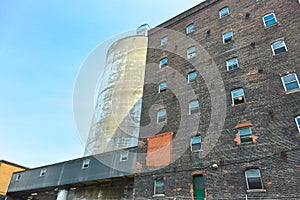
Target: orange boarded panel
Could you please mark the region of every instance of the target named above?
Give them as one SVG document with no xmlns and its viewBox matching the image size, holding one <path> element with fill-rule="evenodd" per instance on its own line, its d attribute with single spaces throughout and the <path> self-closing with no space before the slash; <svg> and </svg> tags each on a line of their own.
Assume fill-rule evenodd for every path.
<svg viewBox="0 0 300 200">
<path fill-rule="evenodd" d="M 166 133 L 160 134 L 153 136 L 149 136 L 148 139 L 148 145 L 146 161 L 146 165 L 149 166 L 165 166 L 171 163 L 172 159 L 172 138 L 173 134 L 172 132 L 168 132 Z"/>
</svg>

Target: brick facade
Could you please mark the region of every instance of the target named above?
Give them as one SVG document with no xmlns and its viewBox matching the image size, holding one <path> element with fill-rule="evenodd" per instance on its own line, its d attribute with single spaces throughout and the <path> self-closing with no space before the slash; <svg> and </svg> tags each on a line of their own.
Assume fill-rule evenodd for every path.
<svg viewBox="0 0 300 200">
<path fill-rule="evenodd" d="M 193 175 L 201 173 L 204 177 L 205 190 L 207 199 L 290 199 L 300 199 L 299 185 L 300 165 L 299 131 L 294 118 L 300 115 L 300 92 L 286 93 L 280 77 L 294 72 L 300 77 L 300 61 L 299 54 L 300 6 L 298 0 L 253 0 L 245 1 L 223 0 L 206 1 L 151 30 L 149 34 L 147 61 L 143 99 L 139 148 L 139 152 L 137 160 L 137 171 L 134 186 L 134 198 L 139 199 L 193 199 Z M 158 168 L 146 166 L 147 137 L 166 132 L 173 132 L 173 163 L 162 168 Z M 221 100 L 223 92 L 226 97 L 225 102 L 226 117 L 220 136 L 216 137 L 216 142 L 212 136 L 208 136 L 214 132 L 209 132 L 211 124 L 218 126 L 219 122 L 212 117 L 214 103 L 218 101 L 218 92 Z M 248 191 L 244 171 L 259 168 L 264 190 Z M 207 146 L 208 151 L 192 152 L 189 147 L 192 136 L 201 136 L 203 144 L 214 144 L 211 148 Z M 238 105 L 232 105 L 231 91 L 238 88 L 243 88 L 246 102 Z M 251 127 L 253 142 L 240 144 L 238 128 Z M 280 40 L 284 41 L 289 51 L 274 56 L 270 45 Z M 199 102 L 200 114 L 188 115 L 188 104 L 193 94 Z M 210 80 L 205 78 L 206 69 L 216 66 L 222 80 Z M 262 17 L 270 13 L 275 13 L 277 23 L 265 29 Z M 161 177 L 164 181 L 164 195 L 154 195 L 154 181 Z M 158 110 L 163 108 L 167 109 L 167 122 L 163 124 L 156 124 L 156 114 Z M 194 43 L 186 42 L 190 37 L 196 44 L 196 55 L 192 58 L 186 59 L 186 50 Z M 226 59 L 238 58 L 239 68 L 230 71 L 226 70 Z M 188 74 L 194 71 L 198 73 L 196 80 L 189 83 L 179 84 Z M 228 31 L 233 31 L 233 40 L 227 44 L 223 44 L 222 35 Z M 169 82 L 167 91 L 158 93 L 158 84 L 164 81 Z M 219 18 L 219 10 L 227 6 L 231 13 L 227 16 Z M 159 68 L 159 62 L 164 57 L 168 57 L 168 67 Z M 195 30 L 186 36 L 186 26 L 194 22 Z M 161 46 L 160 41 L 165 36 L 169 37 L 168 44 Z M 178 38 L 177 34 L 164 29 L 168 29 L 181 33 L 182 37 Z M 218 170 L 211 167 L 213 163 L 218 164 Z M 189 86 L 194 93 L 190 93 Z M 179 147 L 185 147 L 184 151 Z"/>
</svg>

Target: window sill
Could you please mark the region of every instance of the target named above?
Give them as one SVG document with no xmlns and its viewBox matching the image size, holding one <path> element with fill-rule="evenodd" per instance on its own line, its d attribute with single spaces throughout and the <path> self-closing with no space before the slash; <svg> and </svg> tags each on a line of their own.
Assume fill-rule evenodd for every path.
<svg viewBox="0 0 300 200">
<path fill-rule="evenodd" d="M 247 190 L 247 193 L 251 193 L 260 192 L 266 192 L 266 189 L 253 189 L 251 190 Z"/>
<path fill-rule="evenodd" d="M 264 29 L 266 30 L 270 28 L 278 26 L 278 23 L 276 23 L 271 25 L 270 25 L 266 27 L 265 25 Z"/>
<path fill-rule="evenodd" d="M 165 194 L 155 194 L 151 197 L 165 197 Z"/>
<path fill-rule="evenodd" d="M 219 20 L 222 20 L 228 18 L 229 15 L 230 17 L 231 13 L 228 13 L 228 14 L 221 17 L 219 15 Z"/>
<path fill-rule="evenodd" d="M 298 88 L 284 92 L 287 94 L 296 93 L 296 92 L 300 92 L 300 88 Z"/>
</svg>

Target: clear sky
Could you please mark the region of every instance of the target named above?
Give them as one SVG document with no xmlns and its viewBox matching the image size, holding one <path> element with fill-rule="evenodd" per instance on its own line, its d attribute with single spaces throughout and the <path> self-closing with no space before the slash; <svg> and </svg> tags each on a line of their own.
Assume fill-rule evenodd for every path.
<svg viewBox="0 0 300 200">
<path fill-rule="evenodd" d="M 14 0 L 0 0 L 0 23 L 1 27 L 0 36 L 0 149 L 0 158 L 29 167 L 35 167 L 76 158 L 82 156 L 84 147 L 78 135 L 74 121 L 72 107 L 72 98 L 75 80 L 81 65 L 95 47 L 116 34 L 135 29 L 140 25 L 146 23 L 153 27 L 191 7 L 201 2 L 200 0 L 153 0 L 149 1 L 133 0 L 112 0 L 108 1 L 100 0 Z"/>
</svg>

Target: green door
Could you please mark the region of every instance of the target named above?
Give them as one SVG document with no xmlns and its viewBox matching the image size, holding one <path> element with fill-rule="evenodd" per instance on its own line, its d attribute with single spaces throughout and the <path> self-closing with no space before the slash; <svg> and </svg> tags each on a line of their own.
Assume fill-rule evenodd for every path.
<svg viewBox="0 0 300 200">
<path fill-rule="evenodd" d="M 205 193 L 204 176 L 202 175 L 195 175 L 194 177 L 193 175 L 193 180 L 194 196 L 194 200 L 204 200 L 205 198 Z"/>
</svg>

